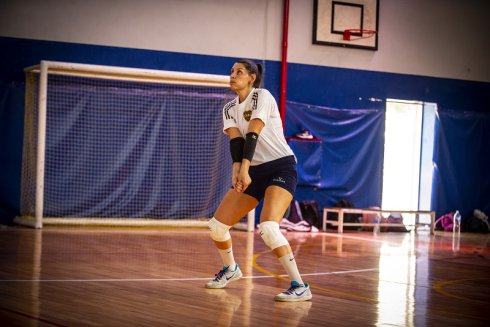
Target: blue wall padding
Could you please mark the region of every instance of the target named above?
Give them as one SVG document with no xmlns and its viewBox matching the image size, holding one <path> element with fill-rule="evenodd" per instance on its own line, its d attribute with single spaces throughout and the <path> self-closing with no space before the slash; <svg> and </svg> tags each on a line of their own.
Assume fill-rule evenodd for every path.
<svg viewBox="0 0 490 327">
<path fill-rule="evenodd" d="M 15 83 L 5 83 L 0 81 L 0 223 L 10 223 L 13 216 L 18 215 L 20 194 L 20 184 L 22 153 L 23 127 L 24 119 L 24 88 L 23 84 Z"/>
</svg>

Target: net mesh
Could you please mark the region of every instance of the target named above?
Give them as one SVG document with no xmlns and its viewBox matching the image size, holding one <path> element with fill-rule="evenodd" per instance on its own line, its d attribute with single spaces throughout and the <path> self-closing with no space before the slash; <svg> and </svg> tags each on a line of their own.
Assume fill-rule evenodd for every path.
<svg viewBox="0 0 490 327">
<path fill-rule="evenodd" d="M 43 217 L 84 218 L 142 218 L 165 219 L 194 219 L 211 217 L 229 186 L 231 161 L 228 148 L 228 141 L 222 130 L 221 106 L 231 98 L 228 88 L 177 84 L 165 84 L 92 78 L 48 74 L 46 140 L 44 184 Z M 26 79 L 26 104 L 21 197 L 21 216 L 33 216 L 35 207 L 38 94 L 39 74 L 28 72 Z"/>
</svg>

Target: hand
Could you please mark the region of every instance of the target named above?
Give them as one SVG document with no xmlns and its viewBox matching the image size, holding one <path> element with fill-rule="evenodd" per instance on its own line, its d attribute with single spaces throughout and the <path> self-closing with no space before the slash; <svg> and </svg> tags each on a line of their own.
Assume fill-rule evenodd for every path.
<svg viewBox="0 0 490 327">
<path fill-rule="evenodd" d="M 235 190 L 239 192 L 244 192 L 248 187 L 251 183 L 252 181 L 248 173 L 248 171 L 244 171 L 243 168 L 240 172 L 240 173 L 237 178 L 237 182 L 234 185 Z"/>
<path fill-rule="evenodd" d="M 236 191 L 240 193 L 244 191 L 243 186 L 241 182 L 235 182 L 237 183 L 233 184 L 233 186 L 235 190 Z"/>
</svg>

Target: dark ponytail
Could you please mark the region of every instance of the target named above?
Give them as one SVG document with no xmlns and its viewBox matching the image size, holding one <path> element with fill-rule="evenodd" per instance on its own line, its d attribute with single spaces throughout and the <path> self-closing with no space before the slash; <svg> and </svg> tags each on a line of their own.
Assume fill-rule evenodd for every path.
<svg viewBox="0 0 490 327">
<path fill-rule="evenodd" d="M 263 65 L 259 63 L 257 65 L 256 63 L 258 73 L 256 79 L 254 83 L 254 87 L 259 88 L 260 88 L 262 83 L 263 69 Z"/>
<path fill-rule="evenodd" d="M 263 74 L 263 68 L 262 64 L 259 63 L 257 64 L 250 60 L 246 59 L 242 59 L 237 61 L 237 63 L 240 63 L 244 65 L 247 70 L 250 74 L 255 74 L 256 78 L 252 87 L 259 88 L 261 87 L 262 78 Z"/>
</svg>

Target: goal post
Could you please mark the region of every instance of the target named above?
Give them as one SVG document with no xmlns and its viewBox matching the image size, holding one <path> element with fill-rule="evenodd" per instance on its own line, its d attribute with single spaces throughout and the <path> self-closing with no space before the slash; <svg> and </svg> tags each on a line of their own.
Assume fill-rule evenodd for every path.
<svg viewBox="0 0 490 327">
<path fill-rule="evenodd" d="M 224 75 L 203 74 L 47 61 L 41 61 L 40 65 L 26 68 L 25 116 L 20 211 L 14 223 L 41 229 L 45 224 L 68 225 L 151 226 L 177 226 L 204 227 L 230 186 L 231 159 L 228 152 L 228 141 L 222 130 L 221 107 L 234 96 L 229 89 L 229 77 Z M 239 229 L 253 230 L 253 215 L 248 215 L 248 221 L 240 224 Z"/>
</svg>

